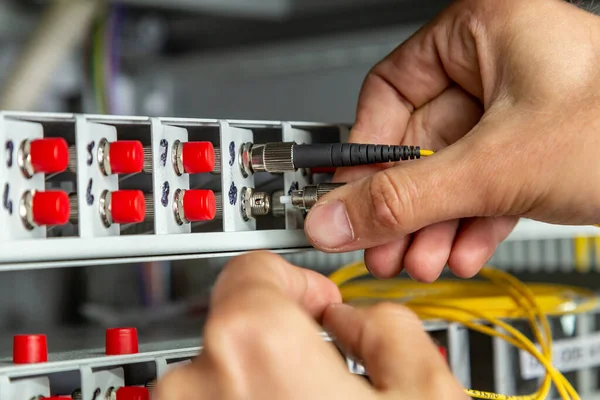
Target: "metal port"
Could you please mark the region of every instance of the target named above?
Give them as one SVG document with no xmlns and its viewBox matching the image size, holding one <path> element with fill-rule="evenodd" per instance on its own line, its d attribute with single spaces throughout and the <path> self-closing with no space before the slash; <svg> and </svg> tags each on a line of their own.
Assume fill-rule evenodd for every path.
<svg viewBox="0 0 600 400">
<path fill-rule="evenodd" d="M 271 207 L 270 195 L 263 192 L 254 192 L 254 189 L 244 187 L 241 191 L 241 195 L 242 199 L 241 203 L 241 210 L 242 216 L 245 221 L 249 221 L 251 218 L 255 219 L 256 217 L 268 215 L 270 213 Z"/>
<path fill-rule="evenodd" d="M 241 145 L 240 150 L 239 158 L 238 162 L 243 176 L 245 179 L 253 173 L 251 158 L 251 155 L 253 144 L 248 142 Z"/>
</svg>

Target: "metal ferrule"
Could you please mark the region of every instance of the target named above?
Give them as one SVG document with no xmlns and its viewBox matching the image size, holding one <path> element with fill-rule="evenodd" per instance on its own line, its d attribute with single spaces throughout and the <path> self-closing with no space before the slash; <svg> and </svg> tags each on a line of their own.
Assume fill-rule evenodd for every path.
<svg viewBox="0 0 600 400">
<path fill-rule="evenodd" d="M 291 193 L 291 202 L 294 207 L 308 211 L 322 198 L 333 190 L 345 185 L 345 183 L 324 183 L 322 184 L 306 186 L 301 190 L 296 190 Z"/>
<path fill-rule="evenodd" d="M 150 146 L 144 146 L 143 149 L 144 160 L 143 167 L 143 172 L 148 173 L 152 173 L 153 163 L 152 154 L 152 150 Z"/>
<path fill-rule="evenodd" d="M 99 201 L 99 210 L 101 219 L 105 227 L 110 227 L 113 223 L 111 209 L 112 192 L 106 190 L 102 192 Z"/>
<path fill-rule="evenodd" d="M 172 152 L 172 163 L 176 174 L 179 176 L 183 175 L 185 171 L 184 171 L 182 151 L 183 151 L 183 144 L 180 140 L 176 140 L 173 145 Z"/>
<path fill-rule="evenodd" d="M 293 148 L 295 144 L 294 142 L 288 142 L 286 143 L 271 143 L 256 145 L 253 146 L 251 152 L 251 163 L 253 171 L 258 172 L 280 173 L 284 172 L 295 171 L 293 159 Z"/>
<path fill-rule="evenodd" d="M 223 197 L 221 193 L 215 193 L 216 208 L 216 212 L 215 219 L 222 219 L 223 215 Z"/>
<path fill-rule="evenodd" d="M 145 388 L 150 392 L 151 398 L 153 398 L 154 392 L 156 388 L 156 381 L 154 380 L 150 381 L 149 381 L 145 384 Z"/>
<path fill-rule="evenodd" d="M 77 154 L 76 147 L 74 146 L 69 146 L 69 160 L 67 169 L 71 172 L 75 173 L 77 170 Z"/>
<path fill-rule="evenodd" d="M 108 389 L 105 396 L 105 400 L 117 400 L 117 394 L 118 388 L 112 387 Z"/>
<path fill-rule="evenodd" d="M 215 164 L 212 172 L 211 173 L 216 175 L 221 174 L 221 158 L 222 160 L 221 154 L 221 150 L 220 148 L 216 148 L 214 149 L 215 159 Z"/>
<path fill-rule="evenodd" d="M 36 225 L 33 219 L 32 202 L 33 204 L 33 191 L 26 191 L 20 200 L 19 209 L 20 216 L 24 225 L 27 230 L 33 230 L 36 226 Z"/>
<path fill-rule="evenodd" d="M 144 221 L 150 221 L 154 220 L 155 213 L 154 200 L 153 195 L 151 194 L 146 194 L 144 195 L 145 203 L 145 214 Z"/>
<path fill-rule="evenodd" d="M 28 140 L 24 140 L 21 144 L 19 148 L 18 155 L 18 163 L 23 173 L 26 178 L 31 178 L 35 173 L 33 166 L 31 162 L 31 157 L 30 150 L 31 142 Z"/>
<path fill-rule="evenodd" d="M 174 199 L 174 213 L 175 219 L 178 225 L 182 225 L 187 224 L 191 221 L 186 220 L 183 204 L 183 198 L 186 190 L 179 189 L 175 192 Z"/>
<path fill-rule="evenodd" d="M 245 178 L 254 172 L 252 168 L 251 157 L 251 152 L 253 147 L 252 143 L 245 143 L 240 146 L 240 150 L 238 163 L 243 177 Z"/>
<path fill-rule="evenodd" d="M 70 222 L 76 224 L 78 221 L 79 214 L 78 201 L 77 195 L 78 194 L 74 193 L 69 195 L 70 210 L 71 210 L 70 218 Z"/>
<path fill-rule="evenodd" d="M 98 145 L 97 160 L 101 170 L 104 175 L 108 176 L 112 174 L 110 163 L 110 143 L 104 138 L 100 140 Z"/>
</svg>

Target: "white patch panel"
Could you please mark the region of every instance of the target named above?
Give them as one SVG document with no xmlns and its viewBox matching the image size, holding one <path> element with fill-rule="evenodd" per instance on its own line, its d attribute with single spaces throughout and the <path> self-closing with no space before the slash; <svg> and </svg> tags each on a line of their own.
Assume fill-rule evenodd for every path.
<svg viewBox="0 0 600 400">
<path fill-rule="evenodd" d="M 156 340 L 162 335 L 150 334 L 154 341 L 150 344 L 139 344 L 139 351 L 131 354 L 113 355 L 104 355 L 108 344 L 103 347 L 84 347 L 84 343 L 98 345 L 97 332 L 88 331 L 68 332 L 53 332 L 48 338 L 48 346 L 50 351 L 47 362 L 15 365 L 10 357 L 0 358 L 0 393 L 2 400 L 28 400 L 36 396 L 69 396 L 75 392 L 79 392 L 83 399 L 93 399 L 96 392 L 105 395 L 112 389 L 131 386 L 146 386 L 151 387 L 151 383 L 174 368 L 188 364 L 192 359 L 202 351 L 201 339 L 194 338 L 192 327 L 185 327 L 177 333 L 170 332 L 170 341 Z M 434 322 L 424 324 L 429 332 L 444 334 L 448 331 L 454 329 L 454 325 Z M 446 344 L 449 351 L 459 355 L 469 349 L 462 348 L 466 338 L 455 340 L 453 336 L 451 341 Z M 71 341 L 76 344 L 82 344 L 82 348 L 76 351 L 60 352 L 52 352 L 52 345 L 63 347 L 66 341 Z M 451 367 L 461 370 L 466 368 L 451 363 Z M 322 334 L 324 341 L 331 341 L 327 334 Z M 142 331 L 139 338 L 144 339 Z"/>
<path fill-rule="evenodd" d="M 5 112 L 0 114 L 0 140 L 3 150 L 0 156 L 0 188 L 2 192 L 0 215 L 0 268 L 8 269 L 37 267 L 63 262 L 86 264 L 109 258 L 122 258 L 144 260 L 163 258 L 207 257 L 211 255 L 261 249 L 280 251 L 296 250 L 310 247 L 303 231 L 303 214 L 286 206 L 282 216 L 255 219 L 243 217 L 240 203 L 244 188 L 252 188 L 265 183 L 264 173 L 244 175 L 239 164 L 239 149 L 247 142 L 262 143 L 275 140 L 295 141 L 299 143 L 338 141 L 347 139 L 349 127 L 345 125 L 297 122 L 200 119 L 187 119 Z M 22 218 L 22 199 L 25 192 L 71 187 L 75 190 L 77 201 L 71 203 L 76 220 L 67 227 L 36 225 L 27 229 Z M 23 139 L 62 137 L 68 142 L 75 171 L 49 175 L 38 173 L 28 179 L 21 171 L 18 160 L 19 147 Z M 198 141 L 211 141 L 220 157 L 211 188 L 196 185 L 196 177 L 188 174 L 176 175 L 173 165 L 173 146 L 175 142 Z M 150 166 L 144 164 L 144 171 L 126 176 L 103 173 L 99 159 L 98 145 L 103 139 L 109 142 L 125 140 L 139 141 L 150 154 Z M 191 189 L 211 189 L 219 193 L 217 207 L 222 213 L 209 227 L 196 229 L 193 224 L 178 224 L 175 217 L 174 200 L 175 192 Z M 116 220 L 108 224 L 101 218 L 102 195 L 122 190 L 144 191 L 146 198 L 146 221 L 131 226 L 120 225 Z M 575 236 L 596 236 L 600 231 L 594 227 L 565 227 L 522 221 L 508 240 L 571 238 Z M 288 191 L 290 187 L 310 184 L 312 177 L 305 170 L 274 176 L 275 183 L 270 185 L 269 192 Z"/>
</svg>

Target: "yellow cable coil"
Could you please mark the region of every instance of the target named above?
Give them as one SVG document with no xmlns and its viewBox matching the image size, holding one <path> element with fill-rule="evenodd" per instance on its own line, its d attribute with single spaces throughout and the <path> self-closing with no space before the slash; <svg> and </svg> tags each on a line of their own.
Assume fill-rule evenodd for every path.
<svg viewBox="0 0 600 400">
<path fill-rule="evenodd" d="M 478 276 L 486 280 L 440 280 L 431 284 L 423 284 L 407 279 L 395 279 L 382 281 L 373 279 L 358 279 L 370 275 L 363 262 L 360 262 L 343 267 L 329 276 L 339 288 L 345 302 L 360 305 L 384 300 L 401 302 L 411 309 L 424 320 L 435 319 L 459 323 L 475 331 L 500 338 L 532 355 L 546 368 L 546 375 L 539 390 L 533 394 L 522 396 L 503 395 L 469 389 L 465 389 L 466 393 L 473 398 L 507 400 L 534 400 L 546 398 L 553 383 L 562 399 L 581 399 L 573 387 L 552 364 L 552 338 L 547 317 L 586 312 L 596 307 L 596 298 L 592 292 L 579 288 L 560 285 L 538 284 L 524 284 L 510 274 L 488 267 L 483 268 Z M 540 344 L 541 352 L 530 339 L 503 320 L 507 319 L 526 319 L 530 322 L 535 341 Z"/>
</svg>

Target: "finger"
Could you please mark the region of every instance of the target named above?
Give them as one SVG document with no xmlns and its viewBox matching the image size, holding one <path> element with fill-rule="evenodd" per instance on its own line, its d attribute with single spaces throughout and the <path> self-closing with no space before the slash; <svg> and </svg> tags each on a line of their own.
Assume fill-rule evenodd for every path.
<svg viewBox="0 0 600 400">
<path fill-rule="evenodd" d="M 310 392 L 326 391 L 331 379 L 344 382 L 349 377 L 347 368 L 334 348 L 324 341 L 319 334 L 320 328 L 305 310 L 318 317 L 322 314 L 327 305 L 342 301 L 336 286 L 326 278 L 315 273 L 292 266 L 280 257 L 268 252 L 257 252 L 234 258 L 225 268 L 214 287 L 209 316 L 204 328 L 203 353 L 192 363 L 202 368 L 209 369 L 225 381 L 219 385 L 219 395 L 212 398 L 246 398 L 250 393 L 258 398 L 265 397 L 270 393 L 279 398 L 286 398 L 285 393 L 289 390 L 300 392 L 306 384 Z M 301 382 L 289 371 L 304 371 L 312 366 L 322 366 L 327 369 L 329 376 L 321 374 L 307 374 Z M 272 383 L 266 387 L 263 382 L 267 379 Z M 353 380 L 346 385 L 357 384 Z"/>
<path fill-rule="evenodd" d="M 481 98 L 483 91 L 479 68 L 475 38 L 471 30 L 475 15 L 470 14 L 463 5 L 454 5 L 422 28 L 372 69 L 366 78 L 359 97 L 356 122 L 354 126 L 352 140 L 360 139 L 370 143 L 393 143 L 393 139 L 397 139 L 398 132 L 403 132 L 406 128 L 411 113 L 437 97 L 454 81 L 475 97 Z"/>
<path fill-rule="evenodd" d="M 404 138 L 403 143 L 417 145 L 431 150 L 438 151 L 456 142 L 471 130 L 479 121 L 484 113 L 481 103 L 475 98 L 457 86 L 451 86 L 439 96 L 416 111 L 411 118 Z"/>
<path fill-rule="evenodd" d="M 489 210 L 486 202 L 495 189 L 491 184 L 488 160 L 481 160 L 478 154 L 472 154 L 465 139 L 431 157 L 382 171 L 362 180 L 345 185 L 324 196 L 308 214 L 305 224 L 305 230 L 311 243 L 320 250 L 337 252 L 371 248 L 413 233 L 426 226 L 443 221 L 478 215 Z"/>
<path fill-rule="evenodd" d="M 400 273 L 403 269 L 405 253 L 409 246 L 411 241 L 411 235 L 407 236 L 386 244 L 365 250 L 364 259 L 367 268 L 371 274 L 381 279 L 394 277 Z"/>
<path fill-rule="evenodd" d="M 470 278 L 477 274 L 483 265 L 492 257 L 498 246 L 512 231 L 518 222 L 518 218 L 512 217 L 500 217 L 496 218 L 476 218 L 464 221 L 459 231 L 448 261 L 449 266 L 452 272 L 459 277 L 464 278 Z"/>
<path fill-rule="evenodd" d="M 396 131 L 396 137 L 390 139 L 386 144 L 410 144 L 437 151 L 457 141 L 473 128 L 481 117 L 483 111 L 480 102 L 457 86 L 451 86 L 440 95 L 414 112 L 405 131 Z M 367 176 L 386 168 L 385 164 L 360 167 L 340 168 L 334 176 L 334 181 L 341 182 L 350 182 Z M 357 131 L 353 131 L 348 141 L 358 143 L 370 143 L 371 138 L 363 135 Z"/>
<path fill-rule="evenodd" d="M 202 368 L 196 363 L 192 363 L 172 370 L 159 379 L 155 388 L 152 394 L 152 399 L 185 400 L 205 400 L 219 398 L 220 393 L 217 388 L 216 380 L 218 379 L 210 369 Z"/>
<path fill-rule="evenodd" d="M 413 241 L 405 256 L 404 268 L 413 279 L 423 282 L 433 282 L 439 277 L 450 256 L 459 223 L 458 220 L 451 220 L 428 226 L 415 233 Z"/>
<path fill-rule="evenodd" d="M 366 309 L 357 309 L 348 305 L 337 305 L 327 308 L 324 317 L 324 326 L 335 338 L 340 347 L 357 359 L 362 361 L 375 388 L 384 391 L 397 393 L 399 398 L 453 398 L 454 392 L 463 393 L 433 342 L 423 328 L 420 319 L 406 308 L 398 304 L 382 303 Z"/>
<path fill-rule="evenodd" d="M 313 271 L 296 267 L 290 264 L 282 258 L 272 253 L 266 252 L 254 252 L 235 258 L 225 267 L 216 284 L 212 295 L 211 308 L 215 309 L 225 302 L 236 301 L 237 297 L 245 295 L 247 290 L 252 291 L 263 288 L 272 291 L 274 295 L 286 298 L 298 304 L 311 315 L 318 318 L 329 304 L 341 302 L 341 296 L 337 287 L 326 277 Z"/>
</svg>

